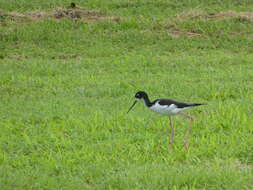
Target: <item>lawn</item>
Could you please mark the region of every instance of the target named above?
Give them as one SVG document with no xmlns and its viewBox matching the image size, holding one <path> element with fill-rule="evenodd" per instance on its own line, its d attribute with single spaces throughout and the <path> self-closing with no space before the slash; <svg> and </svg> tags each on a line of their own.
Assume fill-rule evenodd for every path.
<svg viewBox="0 0 253 190">
<path fill-rule="evenodd" d="M 97 190 L 217 190 L 253 190 L 253 184 L 253 52 L 253 1 L 249 0 L 184 0 L 180 1 L 152 0 L 113 0 L 109 1 L 89 0 L 75 0 L 76 7 L 71 9 L 69 0 L 0 0 L 0 190 L 54 190 L 58 189 L 67 190 L 78 189 Z M 159 98 L 169 98 L 192 103 L 207 103 L 207 106 L 197 107 L 187 112 L 195 117 L 189 151 L 185 151 L 182 142 L 189 122 L 179 115 L 174 117 L 176 133 L 174 150 L 168 146 L 168 134 L 169 120 L 148 110 L 141 102 L 128 114 L 125 114 L 133 102 L 135 93 L 140 90 L 147 91 L 152 100 Z"/>
</svg>

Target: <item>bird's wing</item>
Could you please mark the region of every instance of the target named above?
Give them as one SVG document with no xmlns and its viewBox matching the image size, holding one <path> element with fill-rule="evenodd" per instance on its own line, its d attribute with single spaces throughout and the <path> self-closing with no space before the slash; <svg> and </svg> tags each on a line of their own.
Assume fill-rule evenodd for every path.
<svg viewBox="0 0 253 190">
<path fill-rule="evenodd" d="M 187 103 L 180 102 L 170 99 L 158 99 L 153 102 L 157 102 L 161 105 L 165 105 L 169 106 L 173 104 L 178 108 L 183 108 L 191 106 L 191 104 L 187 104 Z"/>
</svg>

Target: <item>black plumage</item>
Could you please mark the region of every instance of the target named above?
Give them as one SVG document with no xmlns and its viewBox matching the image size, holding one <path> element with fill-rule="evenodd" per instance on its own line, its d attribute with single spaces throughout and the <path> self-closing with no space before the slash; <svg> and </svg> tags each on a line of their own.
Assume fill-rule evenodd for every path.
<svg viewBox="0 0 253 190">
<path fill-rule="evenodd" d="M 161 105 L 167 105 L 169 106 L 173 104 L 177 106 L 177 108 L 183 108 L 197 106 L 203 105 L 205 104 L 195 103 L 191 104 L 182 102 L 179 102 L 175 100 L 169 99 L 158 99 L 152 102 L 152 104 L 155 104 L 157 102 Z"/>
</svg>

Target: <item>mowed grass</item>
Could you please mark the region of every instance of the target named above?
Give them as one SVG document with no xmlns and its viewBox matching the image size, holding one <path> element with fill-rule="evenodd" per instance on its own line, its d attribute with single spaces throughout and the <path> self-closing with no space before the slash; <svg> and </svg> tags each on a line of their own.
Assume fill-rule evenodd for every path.
<svg viewBox="0 0 253 190">
<path fill-rule="evenodd" d="M 78 6 L 77 10 L 90 11 L 96 15 L 85 15 L 74 19 L 67 15 L 59 19 L 51 16 L 31 17 L 36 13 L 53 14 L 56 9 L 68 7 L 71 1 L 56 0 L 52 1 L 24 0 L 0 0 L 0 147 L 0 190 L 25 189 L 93 189 L 152 190 L 156 189 L 191 190 L 221 190 L 253 190 L 253 74 L 252 70 L 253 50 L 253 18 L 252 13 L 253 3 L 249 0 L 231 1 L 184 0 L 180 1 L 150 0 L 128 1 L 124 0 L 102 1 L 75 1 Z M 129 114 L 125 114 L 133 100 L 134 93 L 139 90 L 146 90 L 152 99 L 163 97 L 183 101 L 209 104 L 187 111 L 196 118 L 194 124 L 190 141 L 190 152 L 185 152 L 182 141 L 189 121 L 179 116 L 174 117 L 176 132 L 176 141 L 174 150 L 168 147 L 168 118 L 150 112 L 140 102 Z"/>
</svg>

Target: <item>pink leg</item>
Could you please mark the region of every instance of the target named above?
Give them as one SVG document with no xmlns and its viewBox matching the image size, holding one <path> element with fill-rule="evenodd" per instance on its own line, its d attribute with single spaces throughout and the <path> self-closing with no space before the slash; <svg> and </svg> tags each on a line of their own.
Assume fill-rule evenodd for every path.
<svg viewBox="0 0 253 190">
<path fill-rule="evenodd" d="M 194 118 L 193 116 L 186 114 L 182 112 L 179 114 L 181 115 L 191 120 L 190 121 L 190 122 L 187 134 L 185 135 L 184 144 L 186 150 L 188 151 L 189 147 L 189 138 L 191 134 L 192 129 L 192 125 Z"/>
<path fill-rule="evenodd" d="M 170 140 L 170 144 L 174 144 L 174 137 L 175 133 L 173 124 L 172 119 L 173 118 L 169 117 L 170 122 L 171 134 Z"/>
</svg>

